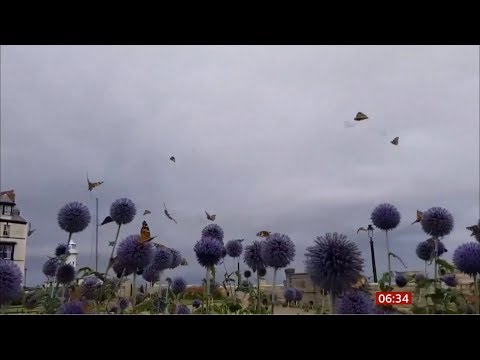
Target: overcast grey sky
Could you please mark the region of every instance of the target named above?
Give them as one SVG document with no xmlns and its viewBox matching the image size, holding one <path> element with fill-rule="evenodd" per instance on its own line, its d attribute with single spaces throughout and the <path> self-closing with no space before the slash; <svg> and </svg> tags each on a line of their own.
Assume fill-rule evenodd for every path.
<svg viewBox="0 0 480 360">
<path fill-rule="evenodd" d="M 455 217 L 455 230 L 445 240 L 449 260 L 456 246 L 471 239 L 465 228 L 479 219 L 479 48 L 475 46 L 2 46 L 1 61 L 1 190 L 15 189 L 21 214 L 38 230 L 30 237 L 27 250 L 28 286 L 45 280 L 40 267 L 59 242 L 66 242 L 67 236 L 57 225 L 57 212 L 68 201 L 84 201 L 95 217 L 95 196 L 99 196 L 100 222 L 108 213 L 111 202 L 120 197 L 132 198 L 139 210 L 133 222 L 122 229 L 121 237 L 139 232 L 144 208 L 153 211 L 146 219 L 153 234 L 168 246 L 178 248 L 191 264 L 172 273 L 185 275 L 190 282 L 196 282 L 205 275 L 194 259 L 193 246 L 207 222 L 203 210 L 217 214 L 217 223 L 224 228 L 226 239 L 245 238 L 245 246 L 255 239 L 256 232 L 263 229 L 288 234 L 296 244 L 295 268 L 304 271 L 304 252 L 317 235 L 337 231 L 345 234 L 359 245 L 365 259 L 365 274 L 371 276 L 370 254 L 366 233 L 356 234 L 357 227 L 367 225 L 374 206 L 387 201 L 399 207 L 403 221 L 391 235 L 391 250 L 404 258 L 410 270 L 422 270 L 423 263 L 415 257 L 415 246 L 426 238 L 419 224 L 411 226 L 416 210 L 444 205 Z M 80 265 L 94 265 L 93 245 L 95 230 L 94 222 L 83 232 L 74 236 L 81 254 Z M 105 267 L 110 249 L 107 244 L 115 236 L 115 224 L 100 227 L 101 270 Z M 377 231 L 375 237 L 378 273 L 386 271 L 385 236 Z M 344 126 L 360 110 L 371 118 L 352 127 Z M 86 171 L 92 180 L 102 180 L 106 183 L 89 193 L 86 182 Z M 178 222 L 178 226 L 163 216 L 163 201 Z M 398 147 L 389 143 L 397 135 L 400 139 Z M 168 160 L 172 154 L 178 159 L 175 164 Z M 396 262 L 393 270 L 403 270 Z"/>
</svg>

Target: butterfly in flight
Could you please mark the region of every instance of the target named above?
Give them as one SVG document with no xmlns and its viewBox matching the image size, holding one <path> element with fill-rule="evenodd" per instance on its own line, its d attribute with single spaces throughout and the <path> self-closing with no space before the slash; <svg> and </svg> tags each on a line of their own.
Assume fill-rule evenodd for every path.
<svg viewBox="0 0 480 360">
<path fill-rule="evenodd" d="M 104 183 L 103 181 L 94 182 L 90 182 L 88 175 L 88 172 L 87 174 L 88 190 L 91 191 L 96 187 L 97 187 Z"/>
<path fill-rule="evenodd" d="M 156 236 L 152 237 L 150 231 L 149 227 L 146 221 L 144 221 L 143 220 L 142 225 L 140 232 L 139 242 L 143 244 L 149 242 L 155 238 L 156 238 Z"/>
<path fill-rule="evenodd" d="M 166 207 L 165 202 L 164 205 L 165 208 L 164 212 L 167 217 L 168 218 L 173 221 L 177 224 L 177 222 L 169 213 Z"/>
<path fill-rule="evenodd" d="M 211 221 L 215 221 L 216 215 L 214 214 L 210 215 L 212 214 L 210 214 L 206 211 L 205 211 L 207 219 Z"/>
<path fill-rule="evenodd" d="M 395 137 L 391 142 L 391 144 L 396 145 L 398 145 L 399 141 L 399 137 Z"/>
<path fill-rule="evenodd" d="M 114 221 L 112 217 L 111 216 L 107 216 L 100 225 L 100 226 L 103 225 L 110 223 Z"/>
<path fill-rule="evenodd" d="M 145 210 L 143 214 L 143 216 L 150 214 L 151 214 L 151 211 L 149 210 Z"/>
<path fill-rule="evenodd" d="M 28 231 L 28 236 L 31 236 L 36 230 L 37 229 L 33 229 Z"/>
<path fill-rule="evenodd" d="M 411 225 L 416 224 L 414 223 L 418 223 L 422 220 L 424 213 L 421 211 L 417 210 L 416 216 L 416 220 L 414 222 L 413 221 Z"/>
<path fill-rule="evenodd" d="M 172 157 L 171 155 L 170 160 L 175 163 L 176 161 L 175 157 L 173 155 Z"/>
<path fill-rule="evenodd" d="M 480 229 L 479 225 L 475 225 L 467 227 L 466 228 L 466 229 L 472 232 L 471 236 L 476 236 L 477 238 L 480 234 Z"/>
<path fill-rule="evenodd" d="M 261 237 L 266 238 L 269 236 L 270 236 L 271 232 L 264 230 L 261 231 L 256 234 L 257 237 Z"/>
<path fill-rule="evenodd" d="M 355 117 L 354 120 L 356 121 L 360 121 L 368 119 L 368 116 L 361 112 L 358 112 Z"/>
<path fill-rule="evenodd" d="M 361 231 L 366 231 L 368 230 L 363 227 L 361 227 L 357 230 L 357 234 Z"/>
</svg>

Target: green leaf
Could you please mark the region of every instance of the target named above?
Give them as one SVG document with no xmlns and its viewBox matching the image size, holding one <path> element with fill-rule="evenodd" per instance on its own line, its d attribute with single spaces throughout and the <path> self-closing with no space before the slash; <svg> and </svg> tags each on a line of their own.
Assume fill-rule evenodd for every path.
<svg viewBox="0 0 480 360">
<path fill-rule="evenodd" d="M 447 272 L 452 273 L 456 270 L 455 266 L 447 262 L 446 260 L 442 259 L 437 259 L 437 265 L 446 270 Z"/>
</svg>

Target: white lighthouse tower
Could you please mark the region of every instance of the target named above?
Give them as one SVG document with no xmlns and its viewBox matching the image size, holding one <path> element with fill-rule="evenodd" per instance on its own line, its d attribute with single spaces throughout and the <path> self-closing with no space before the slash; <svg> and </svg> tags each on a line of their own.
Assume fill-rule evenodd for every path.
<svg viewBox="0 0 480 360">
<path fill-rule="evenodd" d="M 77 244 L 72 240 L 71 239 L 68 251 L 69 254 L 66 260 L 66 264 L 71 264 L 76 270 L 78 253 L 77 247 Z"/>
</svg>

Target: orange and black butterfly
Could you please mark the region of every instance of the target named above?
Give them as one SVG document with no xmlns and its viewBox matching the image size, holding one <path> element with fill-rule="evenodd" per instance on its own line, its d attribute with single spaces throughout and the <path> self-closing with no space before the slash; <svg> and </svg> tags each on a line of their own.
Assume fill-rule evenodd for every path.
<svg viewBox="0 0 480 360">
<path fill-rule="evenodd" d="M 395 137 L 391 142 L 391 144 L 396 145 L 398 145 L 399 141 L 399 137 Z"/>
<path fill-rule="evenodd" d="M 361 112 L 358 112 L 355 117 L 354 120 L 356 121 L 360 121 L 368 119 L 368 115 L 367 117 L 364 113 Z"/>
<path fill-rule="evenodd" d="M 214 214 L 210 214 L 206 211 L 205 211 L 207 218 L 207 219 L 211 221 L 215 221 L 216 215 Z"/>
<path fill-rule="evenodd" d="M 144 221 L 143 220 L 142 225 L 140 232 L 140 236 L 139 241 L 141 243 L 147 243 L 156 238 L 156 236 L 152 237 L 150 231 L 149 227 L 146 221 Z"/>
<path fill-rule="evenodd" d="M 421 211 L 417 210 L 416 216 L 416 220 L 410 225 L 412 225 L 421 221 L 423 217 L 424 213 Z"/>
<path fill-rule="evenodd" d="M 480 233 L 480 229 L 479 225 L 474 225 L 472 226 L 466 227 L 466 229 L 472 232 L 471 236 L 478 236 Z"/>
<path fill-rule="evenodd" d="M 266 237 L 270 236 L 271 232 L 264 230 L 261 231 L 256 234 L 256 236 L 261 237 L 268 238 Z"/>
<path fill-rule="evenodd" d="M 90 182 L 88 175 L 88 172 L 87 175 L 87 180 L 88 186 L 88 190 L 91 191 L 96 187 L 97 187 L 104 183 L 103 181 L 94 182 Z"/>
</svg>

